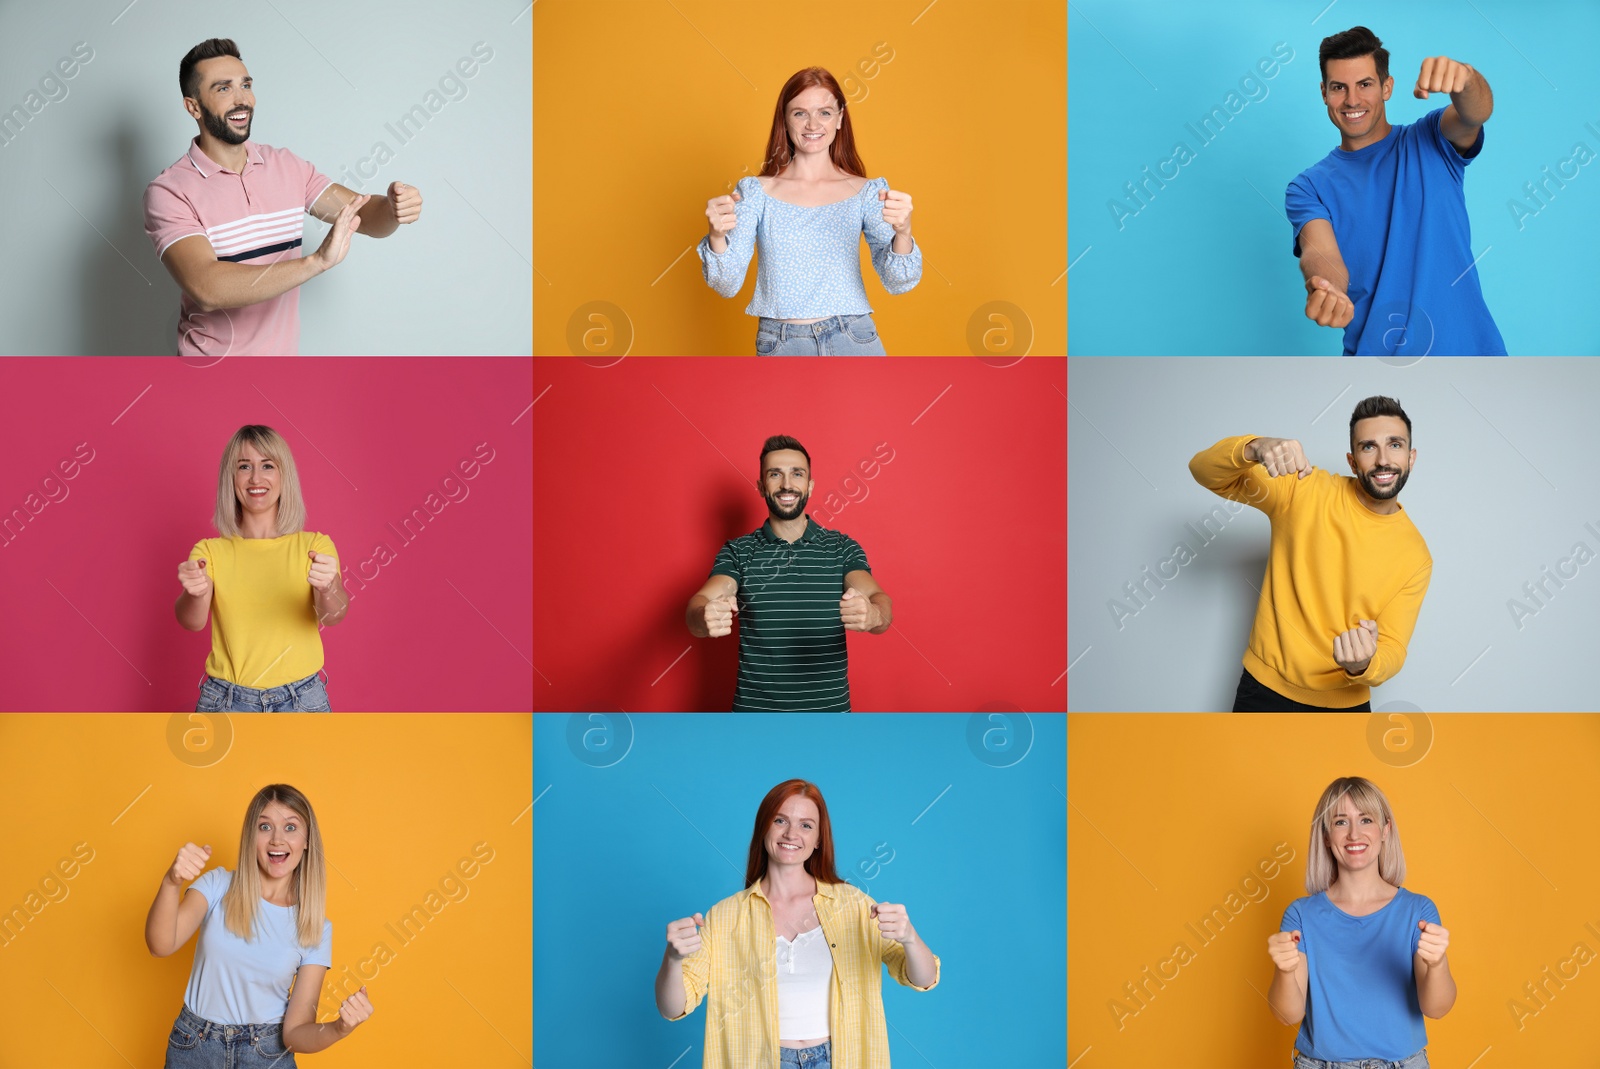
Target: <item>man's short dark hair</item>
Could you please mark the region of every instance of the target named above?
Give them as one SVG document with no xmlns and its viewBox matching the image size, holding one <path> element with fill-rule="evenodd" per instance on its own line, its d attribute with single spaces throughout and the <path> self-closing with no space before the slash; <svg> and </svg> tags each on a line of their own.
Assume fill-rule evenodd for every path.
<svg viewBox="0 0 1600 1069">
<path fill-rule="evenodd" d="M 1358 421 L 1363 419 L 1382 416 L 1394 416 L 1403 420 L 1406 426 L 1408 447 L 1413 444 L 1411 439 L 1412 431 L 1411 421 L 1397 400 L 1390 397 L 1378 395 L 1365 398 L 1355 407 L 1350 420 L 1350 437 L 1353 451 L 1355 442 L 1355 426 Z"/>
<path fill-rule="evenodd" d="M 793 450 L 801 452 L 805 456 L 809 474 L 810 458 L 804 446 L 795 438 L 785 435 L 775 435 L 768 438 L 763 445 L 760 456 L 760 470 L 765 473 L 765 458 L 768 453 L 779 450 Z"/>
<path fill-rule="evenodd" d="M 203 60 L 227 56 L 240 59 L 240 54 L 233 40 L 212 38 L 198 44 L 186 54 L 180 64 L 179 78 L 181 91 L 185 97 L 199 100 L 199 91 L 197 66 Z"/>
<path fill-rule="evenodd" d="M 1330 59 L 1351 59 L 1369 55 L 1373 56 L 1380 84 L 1389 77 L 1389 52 L 1382 47 L 1382 41 L 1369 29 L 1363 26 L 1355 26 L 1350 29 L 1324 38 L 1319 48 L 1319 63 L 1323 84 L 1327 83 L 1326 64 Z"/>
</svg>

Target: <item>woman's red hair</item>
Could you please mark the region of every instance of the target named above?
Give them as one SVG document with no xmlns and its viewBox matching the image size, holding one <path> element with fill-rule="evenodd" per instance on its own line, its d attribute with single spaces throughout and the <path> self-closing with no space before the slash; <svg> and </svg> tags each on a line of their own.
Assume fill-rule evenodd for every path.
<svg viewBox="0 0 1600 1069">
<path fill-rule="evenodd" d="M 804 870 L 819 882 L 842 883 L 835 870 L 833 838 L 827 807 L 819 788 L 813 783 L 800 779 L 790 779 L 770 789 L 758 809 L 748 855 L 745 888 L 753 885 L 767 874 L 769 858 L 765 848 L 766 833 L 784 801 L 791 796 L 802 795 L 814 802 L 818 810 L 818 845 L 803 864 Z"/>
<path fill-rule="evenodd" d="M 795 96 L 810 88 L 820 87 L 834 95 L 840 109 L 840 125 L 829 151 L 831 162 L 843 172 L 866 178 L 866 169 L 857 152 L 854 142 L 851 113 L 839 84 L 831 73 L 819 66 L 797 71 L 785 84 L 779 94 L 761 176 L 775 176 L 791 162 L 795 154 L 795 148 L 789 136 L 785 115 Z"/>
</svg>

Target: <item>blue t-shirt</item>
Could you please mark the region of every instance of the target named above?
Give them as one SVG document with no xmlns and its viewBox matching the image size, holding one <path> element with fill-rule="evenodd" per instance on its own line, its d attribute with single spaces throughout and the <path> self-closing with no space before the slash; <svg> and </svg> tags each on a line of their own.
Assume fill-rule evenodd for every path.
<svg viewBox="0 0 1600 1069">
<path fill-rule="evenodd" d="M 736 225 L 727 238 L 727 249 L 719 255 L 711 250 L 708 235 L 697 246 L 707 284 L 724 297 L 735 298 L 742 287 L 751 256 L 759 242 L 760 254 L 755 290 L 745 314 L 786 320 L 872 313 L 863 282 L 858 251 L 863 234 L 871 250 L 873 264 L 888 294 L 901 294 L 915 287 L 922 275 L 921 247 L 914 242 L 909 254 L 893 252 L 894 228 L 884 220 L 879 194 L 890 188 L 885 178 L 865 180 L 855 196 L 832 204 L 813 207 L 800 206 L 768 196 L 756 177 L 745 177 L 736 187 L 742 199 L 735 204 Z"/>
<path fill-rule="evenodd" d="M 1506 347 L 1482 297 L 1463 189 L 1464 169 L 1483 149 L 1483 130 L 1469 152 L 1462 153 L 1442 135 L 1440 108 L 1412 124 L 1394 125 L 1385 139 L 1354 152 L 1336 148 L 1289 183 L 1286 198 L 1287 215 L 1293 228 L 1293 254 L 1301 256 L 1300 231 L 1311 219 L 1329 219 L 1349 276 L 1349 293 L 1355 313 L 1344 334 L 1344 355 L 1506 355 Z"/>
<path fill-rule="evenodd" d="M 249 943 L 226 929 L 222 900 L 232 881 L 232 873 L 220 867 L 204 872 L 185 893 L 199 892 L 208 903 L 196 944 L 190 980 L 185 995 L 185 1004 L 192 1012 L 209 1021 L 231 1025 L 280 1023 L 287 1007 L 291 983 L 302 963 L 331 967 L 332 923 L 324 920 L 321 942 L 314 947 L 300 947 L 296 931 L 297 909 L 259 901 L 255 939 Z"/>
<path fill-rule="evenodd" d="M 1298 949 L 1307 955 L 1308 985 L 1306 1010 L 1295 1048 L 1310 1057 L 1333 1062 L 1366 1059 L 1402 1060 L 1427 1046 L 1427 1036 L 1417 994 L 1413 960 L 1421 936 L 1418 921 L 1442 924 L 1437 908 L 1429 898 L 1398 887 L 1395 897 L 1377 912 L 1361 917 L 1352 917 L 1329 901 L 1326 892 L 1296 900 L 1284 910 L 1280 931 L 1301 931 Z"/>
</svg>

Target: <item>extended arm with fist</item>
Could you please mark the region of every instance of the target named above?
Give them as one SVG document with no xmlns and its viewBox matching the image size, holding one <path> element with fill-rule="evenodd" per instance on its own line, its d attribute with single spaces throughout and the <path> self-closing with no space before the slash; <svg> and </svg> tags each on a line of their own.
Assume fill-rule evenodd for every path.
<svg viewBox="0 0 1600 1069">
<path fill-rule="evenodd" d="M 685 615 L 686 626 L 694 637 L 723 637 L 732 633 L 734 619 L 739 611 L 737 596 L 738 582 L 730 576 L 720 574 L 712 576 L 690 600 Z"/>
<path fill-rule="evenodd" d="M 698 929 L 705 924 L 703 915 L 698 913 L 673 921 L 666 928 L 667 943 L 656 981 L 655 991 L 658 1010 L 664 1018 L 672 1019 L 683 1015 L 686 1002 L 680 967 L 683 960 L 701 949 L 703 943 Z"/>
<path fill-rule="evenodd" d="M 1274 933 L 1268 938 L 1267 949 L 1276 970 L 1268 993 L 1269 1006 L 1279 1021 L 1288 1025 L 1298 1024 L 1305 1015 L 1308 980 L 1308 961 L 1304 951 L 1299 949 L 1301 934 L 1298 930 Z"/>
<path fill-rule="evenodd" d="M 1244 459 L 1249 463 L 1265 465 L 1269 476 L 1276 477 L 1293 473 L 1302 478 L 1314 471 L 1314 466 L 1307 460 L 1301 443 L 1297 440 L 1266 437 L 1258 437 L 1246 443 L 1243 452 Z"/>
</svg>

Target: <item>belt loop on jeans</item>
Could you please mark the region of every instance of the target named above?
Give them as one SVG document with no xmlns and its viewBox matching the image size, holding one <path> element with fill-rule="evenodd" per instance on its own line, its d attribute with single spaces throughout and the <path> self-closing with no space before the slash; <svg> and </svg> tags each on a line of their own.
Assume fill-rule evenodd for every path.
<svg viewBox="0 0 1600 1069">
<path fill-rule="evenodd" d="M 779 344 L 782 344 L 786 339 L 786 329 L 788 325 L 787 323 L 780 321 L 778 325 L 779 329 Z"/>
</svg>

